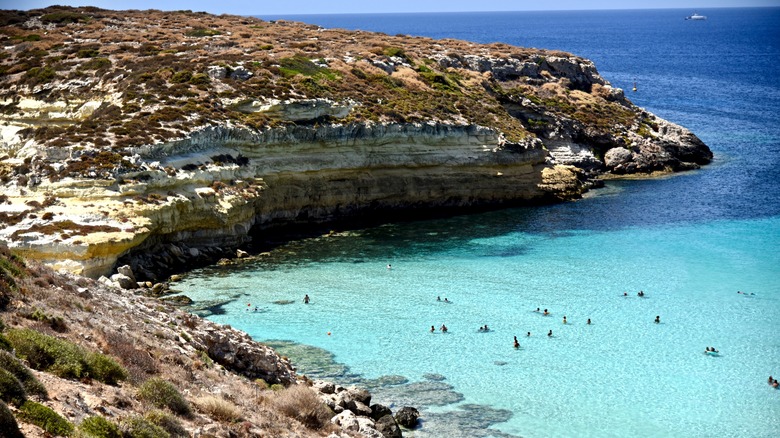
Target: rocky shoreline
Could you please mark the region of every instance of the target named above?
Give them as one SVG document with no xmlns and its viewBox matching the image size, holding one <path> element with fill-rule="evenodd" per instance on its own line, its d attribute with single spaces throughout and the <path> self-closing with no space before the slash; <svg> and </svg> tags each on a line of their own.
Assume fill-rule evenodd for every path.
<svg viewBox="0 0 780 438">
<path fill-rule="evenodd" d="M 188 436 L 241 437 L 266 436 L 324 436 L 321 432 L 330 432 L 330 437 L 401 437 L 403 428 L 413 429 L 417 424 L 418 411 L 410 407 L 398 408 L 394 414 L 388 407 L 371 403 L 371 394 L 364 389 L 343 386 L 297 374 L 292 364 L 269 347 L 253 340 L 244 332 L 197 317 L 150 297 L 153 291 L 142 283 L 131 289 L 123 289 L 105 279 L 95 280 L 56 273 L 33 263 L 25 264 L 0 247 L 4 280 L 10 260 L 16 267 L 17 289 L 8 289 L 5 280 L 0 291 L 0 324 L 0 354 L 4 354 L 6 337 L 27 329 L 53 334 L 86 350 L 99 351 L 117 358 L 127 371 L 126 377 L 113 385 L 90 379 L 75 380 L 45 371 L 33 371 L 46 389 L 42 396 L 29 397 L 51 409 L 76 427 L 91 417 L 100 416 L 127 428 L 133 427 L 130 420 L 150 411 L 142 390 L 144 381 L 160 377 L 174 384 L 193 408 L 191 413 L 166 420 Z M 0 417 L 0 430 L 13 431 L 17 423 L 26 437 L 49 436 L 41 427 L 20 418 L 19 422 Z M 0 409 L 5 405 L 8 383 L 0 383 Z M 286 391 L 295 391 L 293 401 L 287 400 Z M 119 275 L 133 277 L 126 266 Z M 32 368 L 35 362 L 22 355 Z M 51 296 L 50 290 L 57 289 L 56 299 Z M 18 416 L 18 406 L 10 411 Z M 0 370 L 7 365 L 0 361 Z M 216 403 L 220 412 L 211 406 Z"/>
</svg>

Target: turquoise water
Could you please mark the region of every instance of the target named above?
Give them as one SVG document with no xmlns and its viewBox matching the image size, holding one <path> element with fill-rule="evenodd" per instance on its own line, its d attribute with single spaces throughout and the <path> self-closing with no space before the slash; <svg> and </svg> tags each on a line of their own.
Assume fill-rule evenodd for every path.
<svg viewBox="0 0 780 438">
<path fill-rule="evenodd" d="M 370 387 L 376 401 L 396 407 L 410 404 L 422 409 L 424 421 L 414 437 L 612 437 L 780 437 L 780 393 L 766 385 L 768 375 L 780 376 L 780 99 L 778 8 L 698 11 L 710 18 L 704 23 L 683 22 L 679 11 L 606 11 L 577 13 L 314 16 L 306 20 L 324 25 L 443 37 L 448 36 L 568 50 L 593 59 L 604 76 L 626 89 L 638 77 L 640 91 L 628 97 L 661 116 L 692 129 L 715 151 L 715 163 L 700 170 L 658 180 L 614 181 L 579 201 L 537 208 L 521 208 L 434 220 L 391 224 L 292 242 L 238 266 L 210 268 L 193 272 L 175 287 L 197 301 L 192 311 L 244 330 L 260 341 L 272 341 L 297 364 L 301 373 Z M 717 358 L 703 354 L 708 345 L 721 351 Z M 446 334 L 428 329 L 444 324 L 450 329 Z M 513 335 L 519 338 L 521 349 L 512 349 Z M 553 313 L 546 317 L 533 311 L 538 307 Z M 301 303 L 305 293 L 312 297 L 309 305 Z M 485 323 L 491 332 L 477 331 Z"/>
<path fill-rule="evenodd" d="M 497 426 L 501 431 L 524 436 L 713 436 L 772 436 L 780 432 L 777 422 L 766 421 L 780 415 L 780 392 L 769 389 L 765 378 L 780 368 L 780 343 L 777 336 L 780 308 L 777 268 L 780 264 L 780 222 L 778 218 L 663 227 L 631 228 L 606 232 L 576 231 L 536 234 L 519 231 L 467 239 L 462 217 L 445 220 L 395 225 L 292 243 L 238 269 L 205 271 L 191 275 L 179 288 L 196 300 L 224 300 L 223 313 L 210 318 L 245 330 L 256 338 L 289 340 L 329 350 L 354 373 L 371 380 L 386 375 L 401 375 L 413 382 L 425 380 L 425 374 L 439 374 L 471 403 L 509 410 L 513 418 Z M 429 234 L 442 248 L 414 251 L 418 234 Z M 429 333 L 429 326 L 447 324 L 449 333 Z M 718 348 L 721 357 L 705 356 L 706 345 Z M 377 390 L 375 397 L 391 405 L 394 401 Z M 521 350 L 512 349 L 513 335 L 519 336 Z M 538 307 L 550 309 L 550 317 L 533 312 Z M 259 307 L 259 312 L 246 312 L 247 302 Z M 492 329 L 487 334 L 477 331 L 485 323 Z M 499 213 L 506 216 L 523 213 L 522 209 Z M 311 296 L 311 304 L 302 305 L 303 294 Z M 273 304 L 285 300 L 296 301 L 290 305 Z M 437 302 L 438 296 L 453 303 Z M 381 232 L 386 241 L 375 240 Z"/>
</svg>

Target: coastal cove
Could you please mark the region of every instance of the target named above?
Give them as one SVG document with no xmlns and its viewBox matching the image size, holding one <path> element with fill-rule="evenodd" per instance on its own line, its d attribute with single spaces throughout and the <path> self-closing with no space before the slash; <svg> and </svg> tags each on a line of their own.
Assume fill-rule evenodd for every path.
<svg viewBox="0 0 780 438">
<path fill-rule="evenodd" d="M 193 311 L 269 342 L 291 358 L 299 373 L 368 386 L 378 401 L 393 407 L 409 404 L 422 408 L 424 422 L 414 437 L 547 436 L 775 436 L 780 434 L 780 393 L 766 386 L 766 376 L 780 374 L 780 349 L 775 334 L 780 322 L 780 198 L 780 80 L 777 76 L 779 9 L 700 10 L 707 22 L 684 22 L 681 11 L 650 11 L 289 17 L 319 25 L 513 44 L 566 50 L 594 61 L 603 77 L 628 91 L 636 80 L 638 91 L 627 95 L 633 102 L 666 119 L 690 129 L 714 150 L 714 163 L 702 169 L 660 179 L 612 181 L 578 201 L 539 207 L 519 208 L 433 220 L 390 224 L 363 230 L 345 231 L 290 243 L 236 265 L 195 270 L 173 287 L 196 301 Z M 720 357 L 704 355 L 706 345 L 718 348 Z M 545 318 L 533 310 L 548 308 L 553 314 Z M 444 323 L 449 333 L 428 333 Z M 512 349 L 512 336 L 519 338 L 521 349 Z M 486 323 L 492 330 L 484 334 L 476 330 Z M 305 293 L 312 298 L 307 306 L 301 302 Z"/>
</svg>

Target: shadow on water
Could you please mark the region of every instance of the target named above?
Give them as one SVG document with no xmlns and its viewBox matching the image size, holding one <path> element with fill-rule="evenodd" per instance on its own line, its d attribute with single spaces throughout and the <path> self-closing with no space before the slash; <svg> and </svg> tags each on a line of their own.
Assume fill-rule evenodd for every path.
<svg viewBox="0 0 780 438">
<path fill-rule="evenodd" d="M 314 263 L 361 263 L 379 260 L 402 260 L 411 255 L 422 257 L 466 249 L 472 257 L 515 257 L 533 250 L 533 242 L 523 238 L 561 238 L 585 232 L 606 232 L 638 227 L 646 228 L 696 224 L 714 220 L 751 219 L 779 214 L 778 204 L 757 199 L 764 192 L 752 191 L 753 195 L 736 197 L 731 192 L 722 190 L 726 179 L 732 180 L 730 165 L 714 165 L 713 167 L 659 179 L 609 181 L 606 188 L 596 190 L 583 199 L 559 204 L 511 208 L 432 219 L 379 224 L 366 222 L 364 228 L 356 228 L 356 223 L 344 228 L 320 229 L 320 234 L 296 240 L 293 234 L 288 241 L 275 242 L 273 250 L 256 257 L 227 266 L 216 266 L 207 270 L 207 276 L 251 275 L 256 269 L 273 270 L 282 267 L 298 267 Z M 516 232 L 519 237 L 499 246 L 479 244 L 479 240 L 505 236 Z"/>
<path fill-rule="evenodd" d="M 490 426 L 508 421 L 512 415 L 511 411 L 493 408 L 487 405 L 471 404 L 461 404 L 465 397 L 453 389 L 452 385 L 446 383 L 446 377 L 440 374 L 428 374 L 425 381 L 411 382 L 405 377 L 396 375 L 382 376 L 375 379 L 367 379 L 358 374 L 352 373 L 346 365 L 336 362 L 332 353 L 320 348 L 299 344 L 289 341 L 276 340 L 263 343 L 273 348 L 280 354 L 288 357 L 296 364 L 298 374 L 304 374 L 311 378 L 329 380 L 344 386 L 356 386 L 368 389 L 372 392 L 373 402 L 383 404 L 395 411 L 404 406 L 413 406 L 421 412 L 420 427 L 414 431 L 414 437 L 432 437 L 475 438 L 490 437 L 515 438 L 515 436 L 490 429 Z M 443 412 L 442 407 L 452 408 Z"/>
</svg>

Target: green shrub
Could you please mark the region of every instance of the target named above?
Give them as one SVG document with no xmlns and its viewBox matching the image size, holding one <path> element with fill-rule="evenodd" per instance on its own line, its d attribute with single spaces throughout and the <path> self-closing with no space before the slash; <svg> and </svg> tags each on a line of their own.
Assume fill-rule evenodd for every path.
<svg viewBox="0 0 780 438">
<path fill-rule="evenodd" d="M 9 352 L 13 350 L 13 348 L 11 344 L 6 337 L 2 334 L 0 334 L 0 350 L 6 351 L 10 351 Z"/>
<path fill-rule="evenodd" d="M 0 401 L 0 429 L 3 433 L 2 437 L 9 438 L 24 438 L 24 436 L 19 429 L 17 422 L 12 412 L 4 402 Z"/>
<path fill-rule="evenodd" d="M 76 12 L 66 11 L 57 11 L 41 16 L 41 21 L 44 23 L 64 24 L 75 23 L 81 21 L 88 21 L 90 17 Z"/>
<path fill-rule="evenodd" d="M 279 68 L 284 77 L 291 77 L 300 74 L 307 76 L 313 76 L 319 73 L 324 69 L 305 57 L 300 55 L 286 58 L 279 59 Z"/>
<path fill-rule="evenodd" d="M 21 382 L 10 372 L 4 369 L 0 368 L 0 400 L 20 407 L 27 399 L 27 394 Z"/>
<path fill-rule="evenodd" d="M 124 432 L 124 435 L 134 438 L 171 438 L 169 433 L 159 426 L 154 424 L 150 421 L 141 417 L 131 417 L 123 420 L 120 425 L 120 429 Z"/>
<path fill-rule="evenodd" d="M 210 82 L 210 78 L 207 74 L 199 73 L 192 75 L 192 76 L 189 81 L 190 84 L 195 85 L 202 85 L 209 84 Z"/>
<path fill-rule="evenodd" d="M 161 410 L 154 410 L 147 413 L 144 418 L 155 425 L 159 426 L 169 434 L 173 438 L 188 438 L 189 434 L 177 418 Z"/>
<path fill-rule="evenodd" d="M 31 367 L 38 370 L 50 372 L 62 378 L 78 379 L 84 377 L 90 377 L 108 384 L 114 384 L 127 378 L 127 371 L 111 358 L 99 353 L 88 353 L 80 347 L 67 341 L 52 337 L 30 329 L 11 330 L 8 335 L 9 340 L 16 350 L 18 357 L 27 360 Z"/>
<path fill-rule="evenodd" d="M 99 56 L 100 54 L 99 50 L 95 48 L 84 48 L 79 50 L 78 49 L 77 56 L 79 58 L 95 58 Z"/>
<path fill-rule="evenodd" d="M 46 389 L 27 367 L 9 352 L 4 351 L 0 351 L 0 369 L 4 369 L 14 375 L 22 384 L 28 394 L 37 395 L 47 399 L 48 395 Z"/>
<path fill-rule="evenodd" d="M 39 403 L 28 400 L 20 408 L 18 412 L 18 418 L 26 422 L 39 426 L 47 432 L 53 435 L 66 436 L 70 436 L 74 430 L 73 425 L 50 408 Z"/>
<path fill-rule="evenodd" d="M 44 67 L 34 67 L 28 70 L 25 76 L 32 85 L 44 83 L 48 83 L 56 77 L 56 71 L 51 67 L 48 66 Z"/>
<path fill-rule="evenodd" d="M 96 415 L 84 419 L 77 429 L 81 436 L 88 438 L 123 438 L 118 426 L 101 416 Z"/>
<path fill-rule="evenodd" d="M 398 57 L 403 59 L 408 61 L 408 57 L 404 50 L 404 49 L 396 47 L 388 47 L 383 50 L 383 54 L 386 56 L 391 57 Z"/>
<path fill-rule="evenodd" d="M 154 406 L 160 408 L 167 408 L 177 415 L 188 415 L 192 412 L 189 404 L 180 393 L 177 388 L 170 383 L 160 378 L 151 378 L 142 384 L 139 389 L 139 397 L 143 400 L 150 403 Z"/>
<path fill-rule="evenodd" d="M 110 67 L 112 65 L 111 61 L 107 58 L 103 57 L 96 57 L 98 58 L 93 58 L 86 62 L 81 65 L 79 69 L 86 70 L 97 70 Z"/>
<path fill-rule="evenodd" d="M 88 353 L 85 358 L 90 377 L 107 384 L 114 385 L 127 379 L 128 375 L 127 371 L 112 358 L 100 353 Z"/>
<path fill-rule="evenodd" d="M 222 33 L 218 30 L 203 28 L 197 28 L 186 32 L 185 35 L 191 37 L 200 37 L 220 35 Z"/>
<path fill-rule="evenodd" d="M 7 337 L 16 350 L 17 356 L 27 361 L 31 367 L 38 370 L 50 372 L 60 377 L 76 379 L 83 377 L 86 366 L 83 351 L 76 345 L 30 329 L 10 330 Z"/>
<path fill-rule="evenodd" d="M 184 83 L 190 81 L 191 77 L 193 76 L 191 71 L 186 70 L 182 70 L 173 74 L 170 80 L 173 83 Z"/>
</svg>

